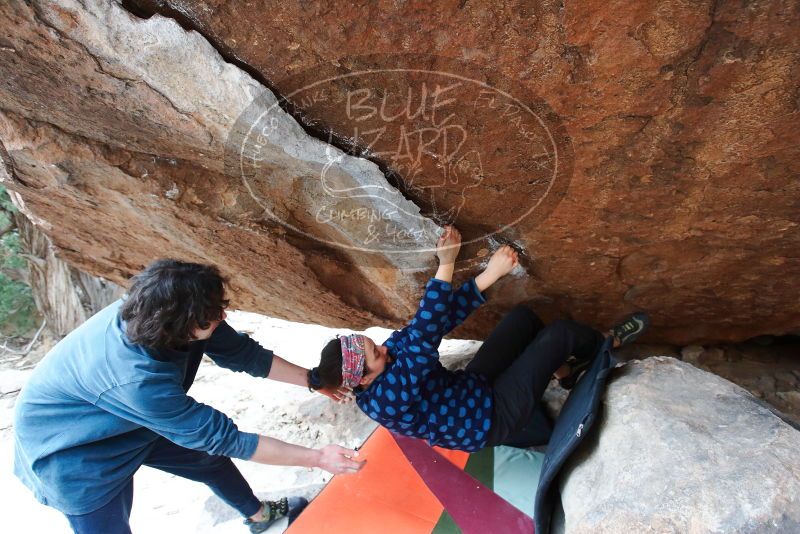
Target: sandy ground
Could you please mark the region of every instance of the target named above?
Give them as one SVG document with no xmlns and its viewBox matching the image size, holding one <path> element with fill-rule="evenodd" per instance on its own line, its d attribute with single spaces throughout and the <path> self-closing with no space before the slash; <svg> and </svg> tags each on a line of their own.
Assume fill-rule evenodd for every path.
<svg viewBox="0 0 800 534">
<path fill-rule="evenodd" d="M 297 387 L 229 371 L 204 361 L 190 393 L 196 400 L 211 405 L 229 415 L 242 430 L 264 434 L 297 444 L 318 447 L 332 442 L 352 448 L 361 444 L 376 426 L 353 405 L 338 405 L 319 394 Z M 203 485 L 143 466 L 135 478 L 135 493 L 131 524 L 133 532 L 211 533 L 218 534 L 247 532 L 237 513 L 219 500 Z M 65 518 L 55 510 L 39 504 L 13 474 L 13 409 L 16 393 L 33 371 L 5 368 L 0 373 L 0 490 L 2 497 L 3 532 L 28 532 L 71 533 Z M 316 365 L 321 347 L 336 334 L 348 331 L 288 322 L 243 312 L 231 312 L 228 321 L 236 329 L 248 333 L 263 345 L 286 359 L 305 367 Z M 319 469 L 269 466 L 234 460 L 259 497 L 274 498 L 284 495 L 302 495 L 312 499 L 332 476 Z M 446 340 L 442 345 L 442 362 L 449 366 L 465 363 L 481 343 L 472 341 Z M 380 343 L 390 334 L 389 330 L 374 328 L 364 333 Z M 268 532 L 276 533 L 285 530 L 286 524 L 278 524 Z"/>
</svg>

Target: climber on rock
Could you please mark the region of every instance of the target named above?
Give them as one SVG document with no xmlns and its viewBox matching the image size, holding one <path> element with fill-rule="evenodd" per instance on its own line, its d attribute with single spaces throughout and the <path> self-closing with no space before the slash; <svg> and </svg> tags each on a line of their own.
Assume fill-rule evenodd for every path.
<svg viewBox="0 0 800 534">
<path fill-rule="evenodd" d="M 298 497 L 260 502 L 233 462 L 231 457 L 267 464 L 318 467 L 333 473 L 356 472 L 362 464 L 354 459 L 359 453 L 333 444 L 314 450 L 265 436 L 241 431 L 224 413 L 196 401 L 187 395 L 204 353 L 222 367 L 299 386 L 307 386 L 307 371 L 281 358 L 226 323 L 225 280 L 214 266 L 159 259 L 133 278 L 127 297 L 107 307 L 60 341 L 39 364 L 17 400 L 15 418 L 15 473 L 42 502 L 63 512 L 76 533 L 128 533 L 133 493 L 133 475 L 143 464 L 208 485 L 218 497 L 241 513 L 251 532 L 261 532 L 286 515 L 291 522 L 308 502 Z M 320 391 L 337 400 L 343 399 L 344 392 L 334 387 Z"/>
<path fill-rule="evenodd" d="M 574 321 L 560 320 L 546 326 L 534 312 L 523 306 L 517 306 L 498 324 L 464 371 L 448 371 L 439 361 L 438 347 L 443 337 L 462 322 L 485 301 L 484 291 L 518 264 L 518 254 L 508 244 L 497 250 L 482 273 L 453 290 L 451 280 L 462 237 L 455 228 L 447 227 L 436 247 L 440 264 L 435 276 L 427 284 L 416 315 L 406 327 L 395 332 L 380 346 L 364 335 L 354 334 L 333 339 L 323 348 L 319 366 L 309 371 L 309 383 L 316 388 L 353 387 L 358 407 L 368 416 L 393 432 L 426 440 L 429 444 L 466 451 L 475 451 L 487 446 L 504 445 L 527 447 L 547 443 L 553 426 L 541 406 L 542 395 L 554 373 L 569 385 L 594 357 L 607 336 L 614 335 L 614 347 L 631 342 L 643 333 L 649 322 L 646 314 L 637 313 L 605 334 Z M 570 354 L 576 358 L 568 365 Z"/>
</svg>

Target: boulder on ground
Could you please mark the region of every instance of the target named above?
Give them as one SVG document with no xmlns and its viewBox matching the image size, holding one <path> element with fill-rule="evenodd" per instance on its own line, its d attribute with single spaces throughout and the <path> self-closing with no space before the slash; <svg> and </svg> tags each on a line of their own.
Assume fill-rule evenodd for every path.
<svg viewBox="0 0 800 534">
<path fill-rule="evenodd" d="M 800 433 L 782 420 L 745 390 L 726 380 L 673 358 L 654 357 L 641 361 L 631 362 L 613 372 L 602 405 L 602 411 L 592 434 L 569 462 L 561 483 L 565 530 L 569 533 L 609 533 L 652 532 L 664 533 L 749 532 L 800 532 Z"/>
</svg>

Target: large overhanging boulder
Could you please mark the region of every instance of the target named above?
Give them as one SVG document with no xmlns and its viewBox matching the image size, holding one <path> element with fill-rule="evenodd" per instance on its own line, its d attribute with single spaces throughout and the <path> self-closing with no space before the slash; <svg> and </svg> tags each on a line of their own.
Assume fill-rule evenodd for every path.
<svg viewBox="0 0 800 534">
<path fill-rule="evenodd" d="M 602 414 L 587 441 L 571 459 L 561 483 L 565 530 L 569 533 L 604 533 L 657 532 L 661 533 L 762 532 L 786 533 L 800 531 L 800 432 L 782 420 L 748 392 L 728 381 L 673 358 L 652 357 L 642 361 L 633 361 L 614 371 L 602 404 Z"/>
<path fill-rule="evenodd" d="M 231 278 L 234 306 L 297 321 L 368 327 L 410 313 L 418 291 L 418 273 L 432 265 L 437 226 L 419 214 L 419 208 L 388 185 L 377 164 L 349 155 L 308 135 L 277 105 L 274 95 L 242 70 L 224 61 L 203 37 L 164 17 L 140 20 L 115 3 L 104 0 L 62 2 L 3 2 L 0 6 L 4 28 L 0 66 L 0 138 L 5 146 L 0 178 L 15 193 L 20 209 L 49 235 L 65 259 L 83 269 L 121 283 L 155 258 L 165 256 L 215 263 Z M 394 243 L 385 254 L 366 254 L 355 246 L 369 228 L 355 217 L 342 217 L 335 221 L 316 220 L 314 210 L 329 184 L 340 189 L 374 186 L 380 190 L 367 198 L 337 198 L 337 208 L 349 213 L 389 205 L 398 207 L 385 221 L 403 231 L 407 241 Z M 257 130 L 249 146 L 257 143 L 260 166 L 235 177 L 225 173 L 224 143 L 239 133 L 237 128 Z M 292 222 L 303 231 L 290 233 L 277 220 Z"/>
<path fill-rule="evenodd" d="M 800 271 L 797 257 L 800 235 L 797 206 L 800 132 L 796 127 L 800 18 L 795 4 L 653 1 L 632 4 L 495 2 L 405 3 L 358 12 L 349 3 L 307 2 L 238 3 L 197 0 L 12 0 L 0 3 L 0 139 L 6 148 L 7 186 L 19 194 L 24 211 L 49 235 L 62 257 L 82 269 L 119 283 L 157 256 L 172 256 L 216 263 L 231 275 L 234 306 L 283 318 L 339 326 L 397 325 L 412 312 L 424 278 L 432 273 L 436 223 L 456 222 L 467 241 L 457 277 L 474 275 L 498 242 L 511 241 L 522 250 L 522 268 L 492 289 L 490 303 L 458 333 L 481 337 L 510 305 L 527 300 L 547 319 L 568 316 L 603 328 L 634 307 L 650 311 L 654 325 L 646 340 L 678 343 L 739 340 L 758 335 L 799 332 L 800 321 L 793 290 Z"/>
</svg>

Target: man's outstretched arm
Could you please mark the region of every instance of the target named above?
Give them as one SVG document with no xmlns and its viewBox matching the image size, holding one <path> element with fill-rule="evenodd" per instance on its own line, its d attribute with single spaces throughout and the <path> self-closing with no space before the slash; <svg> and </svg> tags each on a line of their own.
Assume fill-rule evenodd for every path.
<svg viewBox="0 0 800 534">
<path fill-rule="evenodd" d="M 273 355 L 271 367 L 266 377 L 270 379 L 303 387 L 308 387 L 307 373 L 307 369 L 292 363 L 276 355 Z"/>
<path fill-rule="evenodd" d="M 270 376 L 274 357 L 273 352 L 263 347 L 248 335 L 234 330 L 227 322 L 222 321 L 213 332 L 206 343 L 204 351 L 217 365 L 238 372 L 244 372 L 256 377 Z"/>
<path fill-rule="evenodd" d="M 360 454 L 356 451 L 332 444 L 326 446 L 319 449 L 312 449 L 284 442 L 274 438 L 260 435 L 257 447 L 250 461 L 266 464 L 275 465 L 314 467 L 320 468 L 334 474 L 357 472 L 365 464 L 354 459 Z"/>
<path fill-rule="evenodd" d="M 308 387 L 307 369 L 296 365 L 276 355 L 270 350 L 264 348 L 257 342 L 244 333 L 236 332 L 228 323 L 222 321 L 209 339 L 205 348 L 205 352 L 218 365 L 239 372 L 245 372 L 257 377 L 266 377 L 270 379 L 303 387 Z M 322 389 L 319 392 L 338 402 L 350 400 L 351 396 L 348 390 L 336 390 Z"/>
<path fill-rule="evenodd" d="M 97 406 L 117 416 L 149 429 L 180 446 L 209 453 L 274 465 L 293 465 L 322 468 L 332 473 L 353 472 L 362 465 L 350 459 L 358 455 L 352 450 L 335 445 L 329 445 L 317 450 L 283 442 L 277 439 L 239 430 L 235 423 L 225 414 L 188 396 L 171 375 L 155 379 L 130 382 L 112 387 L 101 394 L 95 402 Z"/>
<path fill-rule="evenodd" d="M 273 355 L 271 367 L 267 378 L 278 381 L 303 387 L 309 387 L 308 378 L 308 370 L 300 366 L 294 364 L 276 355 Z M 352 394 L 348 388 L 323 388 L 316 391 L 327 396 L 337 402 L 347 402 L 352 400 Z"/>
</svg>

